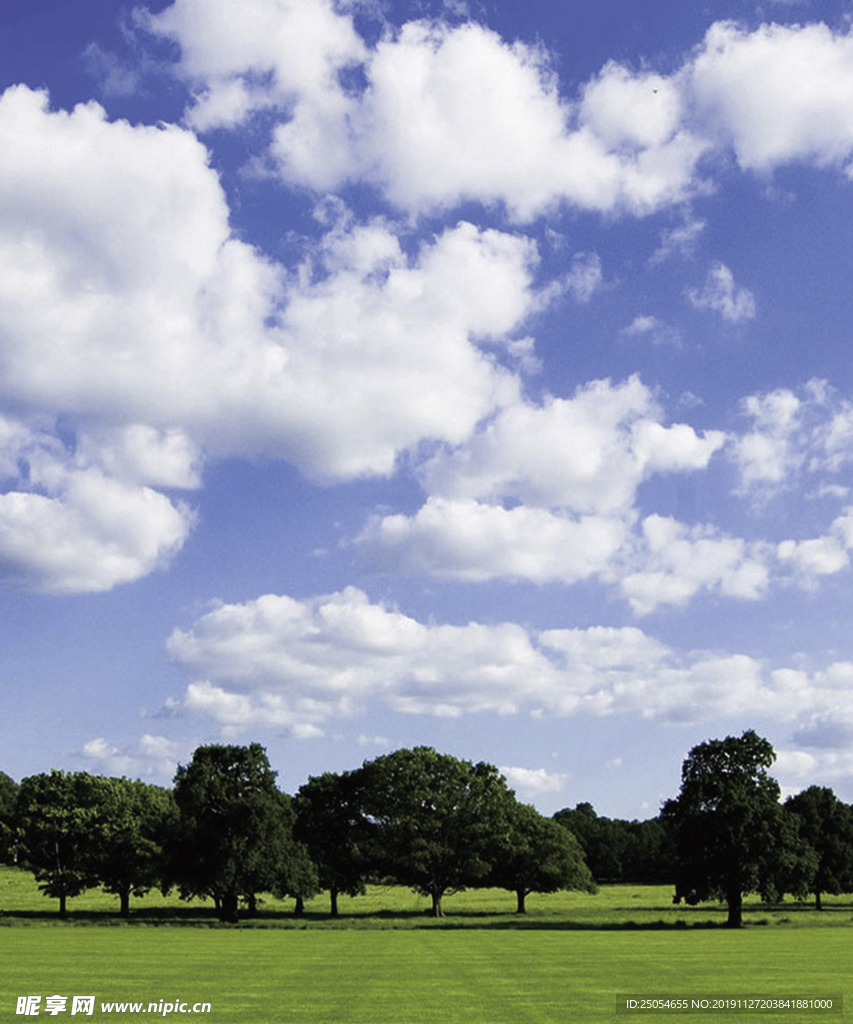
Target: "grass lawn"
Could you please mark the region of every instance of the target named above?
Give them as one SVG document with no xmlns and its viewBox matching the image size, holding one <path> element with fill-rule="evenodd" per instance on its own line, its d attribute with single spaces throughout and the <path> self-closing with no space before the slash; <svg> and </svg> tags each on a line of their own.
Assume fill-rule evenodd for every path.
<svg viewBox="0 0 853 1024">
<path fill-rule="evenodd" d="M 0 930 L 0 1014 L 10 1020 L 19 995 L 96 995 L 96 1017 L 116 1016 L 101 1012 L 101 1001 L 210 1002 L 211 1012 L 200 1019 L 216 1022 L 290 1021 L 299 1024 L 401 1024 L 479 1022 L 483 1024 L 604 1021 L 635 1018 L 621 1009 L 629 996 L 844 995 L 850 1003 L 850 932 L 846 929 L 633 931 L 387 930 L 325 931 L 117 928 L 11 928 Z M 803 1015 L 761 1014 L 761 1020 L 802 1020 Z M 657 1020 L 669 1014 L 642 1014 Z"/>
<path fill-rule="evenodd" d="M 820 915 L 795 903 L 772 909 L 750 904 L 747 928 L 734 932 L 706 925 L 725 918 L 715 903 L 697 908 L 673 907 L 666 887 L 611 887 L 594 897 L 571 894 L 531 897 L 529 914 L 517 919 L 512 894 L 495 891 L 461 893 L 446 901 L 447 920 L 436 922 L 424 917 L 425 901 L 405 890 L 374 888 L 366 897 L 341 902 L 342 916 L 338 923 L 328 919 L 326 899 L 313 900 L 304 919 L 290 917 L 291 904 L 266 904 L 260 920 L 236 927 L 216 925 L 204 904 L 186 906 L 157 895 L 135 903 L 131 923 L 117 922 L 115 899 L 95 891 L 71 902 L 69 920 L 58 922 L 54 903 L 34 892 L 31 876 L 5 869 L 0 878 L 0 1020 L 28 1020 L 15 1014 L 17 996 L 34 995 L 49 996 L 96 995 L 95 1017 L 128 1019 L 137 1015 L 102 1012 L 102 1001 L 211 1003 L 210 1024 L 289 1022 L 293 1024 L 464 1024 L 527 1024 L 677 1018 L 683 1014 L 629 1013 L 623 1007 L 630 996 L 843 996 L 853 1008 L 851 973 L 851 904 L 841 897 Z M 760 1013 L 762 1021 L 811 1019 L 826 1014 Z M 729 1014 L 713 1013 L 711 1019 L 731 1019 Z"/>
</svg>

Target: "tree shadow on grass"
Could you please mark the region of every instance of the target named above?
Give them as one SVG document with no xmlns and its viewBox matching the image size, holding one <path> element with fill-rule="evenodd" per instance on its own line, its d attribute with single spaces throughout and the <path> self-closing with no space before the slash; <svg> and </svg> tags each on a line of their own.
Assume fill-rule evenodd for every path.
<svg viewBox="0 0 853 1024">
<path fill-rule="evenodd" d="M 695 920 L 688 923 L 682 919 L 673 920 L 608 922 L 555 920 L 477 912 L 434 918 L 420 911 L 380 911 L 370 914 L 305 914 L 298 916 L 280 911 L 260 911 L 251 917 L 244 915 L 234 924 L 220 922 L 215 910 L 195 908 L 157 908 L 133 912 L 126 918 L 105 911 L 71 910 L 63 918 L 54 910 L 0 911 L 0 926 L 31 925 L 99 927 L 122 926 L 151 926 L 195 928 L 233 928 L 290 930 L 313 928 L 320 930 L 424 930 L 577 931 L 653 931 L 724 927 L 724 920 Z"/>
<path fill-rule="evenodd" d="M 69 908 L 66 917 L 60 917 L 55 907 L 33 910 L 0 910 L 0 927 L 20 925 L 113 926 L 146 926 L 212 928 L 278 929 L 288 931 L 301 929 L 332 930 L 407 930 L 582 931 L 596 932 L 667 931 L 726 928 L 726 905 L 705 906 L 680 905 L 676 911 L 671 905 L 646 907 L 607 907 L 608 917 L 625 913 L 626 920 L 592 920 L 581 917 L 575 920 L 540 916 L 535 912 L 522 915 L 484 910 L 451 911 L 443 918 L 435 919 L 424 909 L 383 909 L 370 912 L 343 912 L 334 917 L 328 912 L 307 910 L 299 916 L 280 906 L 260 906 L 251 917 L 243 911 L 237 924 L 220 923 L 214 906 L 132 907 L 129 917 L 124 918 L 114 911 Z M 753 903 L 745 906 L 745 927 L 791 923 L 791 916 L 806 913 L 824 918 L 848 918 L 837 924 L 847 924 L 853 914 L 853 902 L 825 903 L 823 911 L 816 912 L 813 901 L 792 901 L 778 904 Z M 659 913 L 659 919 L 638 921 L 629 916 L 641 909 L 645 915 Z M 778 916 L 774 922 L 768 919 L 767 914 Z"/>
</svg>

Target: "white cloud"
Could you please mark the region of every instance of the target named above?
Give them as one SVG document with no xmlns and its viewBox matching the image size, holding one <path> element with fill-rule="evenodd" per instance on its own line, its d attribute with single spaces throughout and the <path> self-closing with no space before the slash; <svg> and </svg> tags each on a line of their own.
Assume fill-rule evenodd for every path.
<svg viewBox="0 0 853 1024">
<path fill-rule="evenodd" d="M 453 717 L 479 713 L 552 715 L 631 714 L 672 723 L 750 716 L 808 725 L 819 715 L 853 713 L 848 688 L 838 681 L 851 675 L 853 667 L 840 665 L 812 675 L 791 669 L 771 670 L 750 656 L 717 652 L 678 652 L 635 627 L 548 630 L 537 634 L 514 623 L 451 625 L 422 623 L 382 604 L 373 603 L 358 589 L 348 588 L 342 592 L 303 600 L 271 594 L 243 604 L 219 605 L 185 630 L 175 630 L 168 643 L 169 653 L 193 678 L 183 698 L 170 701 L 172 712 L 210 717 L 232 733 L 263 726 L 296 730 L 299 735 L 316 734 L 330 718 L 355 716 L 378 704 L 403 713 Z"/>
<path fill-rule="evenodd" d="M 642 525 L 642 544 L 635 561 L 642 567 L 621 577 L 618 586 L 637 614 L 647 614 L 661 605 L 683 606 L 702 590 L 717 591 L 725 596 L 756 600 L 765 593 L 769 584 L 768 553 L 764 545 L 747 543 L 741 539 L 722 535 L 711 527 L 700 525 L 689 527 L 671 518 L 653 514 L 644 519 Z"/>
<path fill-rule="evenodd" d="M 270 594 L 243 605 L 221 605 L 198 620 L 189 631 L 174 631 L 167 650 L 200 681 L 191 683 L 183 700 L 172 705 L 175 710 L 203 712 L 227 726 L 266 724 L 295 727 L 318 726 L 330 716 L 351 716 L 376 699 L 399 711 L 446 716 L 489 710 L 499 713 L 516 713 L 528 685 L 535 692 L 552 671 L 546 658 L 533 647 L 527 633 L 517 625 L 428 626 L 384 606 L 371 603 L 363 592 L 351 587 L 339 593 L 302 601 Z"/>
<path fill-rule="evenodd" d="M 76 452 L 67 450 L 53 433 L 0 418 L 0 477 L 5 477 L 11 488 L 0 495 L 0 576 L 18 587 L 52 593 L 76 593 L 108 590 L 118 584 L 133 581 L 165 565 L 183 545 L 194 523 L 194 513 L 186 506 L 145 485 L 145 466 L 140 474 L 124 473 L 120 479 L 106 473 L 96 459 L 88 458 L 84 445 Z M 177 485 L 192 483 L 184 478 Z"/>
<path fill-rule="evenodd" d="M 704 525 L 688 526 L 659 515 L 646 516 L 637 532 L 636 492 L 641 482 L 656 473 L 701 471 L 725 442 L 724 433 L 712 431 L 700 436 L 687 424 L 664 425 L 660 408 L 638 378 L 616 385 L 601 380 L 580 388 L 572 399 L 548 399 L 541 407 L 518 402 L 507 406 L 463 447 L 437 453 L 420 470 L 429 498 L 415 515 L 386 513 L 372 518 L 355 542 L 365 565 L 372 570 L 471 581 L 499 579 L 572 584 L 592 578 L 616 587 L 637 614 L 646 614 L 663 605 L 684 605 L 703 590 L 750 600 L 763 596 L 769 586 L 773 546 L 747 543 Z"/>
<path fill-rule="evenodd" d="M 181 430 L 195 445 L 214 454 L 263 452 L 288 458 L 313 475 L 345 476 L 391 471 L 396 453 L 428 436 L 460 443 L 478 420 L 515 393 L 515 382 L 476 342 L 509 334 L 540 302 L 531 287 L 536 248 L 527 239 L 462 223 L 448 229 L 410 259 L 403 254 L 393 229 L 381 223 L 330 229 L 314 256 L 291 277 L 243 243 L 229 237 L 228 210 L 204 148 L 187 132 L 108 123 L 99 106 L 78 107 L 70 114 L 49 112 L 45 96 L 19 86 L 0 98 L 0 136 L 17 140 L 0 173 L 0 328 L 5 338 L 2 393 L 38 410 L 158 432 L 175 440 Z"/>
<path fill-rule="evenodd" d="M 750 396 L 743 401 L 743 410 L 754 422 L 753 430 L 738 439 L 734 447 L 735 458 L 740 471 L 742 485 L 745 489 L 755 485 L 780 485 L 803 463 L 799 443 L 801 401 L 790 391 L 783 389 L 768 394 Z"/>
<path fill-rule="evenodd" d="M 98 425 L 78 436 L 77 454 L 80 459 L 99 463 L 111 476 L 119 479 L 168 488 L 193 489 L 201 486 L 202 461 L 200 453 L 189 437 L 179 428 L 163 430 L 137 423 L 110 430 Z"/>
<path fill-rule="evenodd" d="M 171 781 L 180 759 L 188 760 L 192 745 L 172 741 L 162 736 L 144 734 L 135 744 L 119 747 L 100 736 L 87 742 L 79 753 L 91 764 L 95 773 L 111 776 L 123 776 L 150 779 L 159 782 Z"/>
<path fill-rule="evenodd" d="M 516 220 L 531 220 L 562 202 L 592 210 L 642 213 L 677 204 L 708 188 L 698 169 L 703 155 L 732 147 L 742 168 L 765 172 L 795 160 L 844 168 L 853 152 L 853 40 L 822 25 L 763 25 L 751 33 L 730 22 L 716 22 L 682 67 L 665 76 L 647 68 L 632 70 L 611 60 L 571 98 L 563 96 L 549 56 L 541 47 L 509 42 L 472 20 L 454 27 L 440 21 L 412 21 L 386 33 L 372 49 L 357 36 L 351 18 L 326 0 L 296 3 L 279 0 L 244 0 L 238 11 L 226 0 L 178 0 L 163 12 L 141 19 L 149 29 L 181 44 L 177 72 L 192 83 L 196 94 L 187 116 L 196 128 L 239 127 L 260 110 L 273 109 L 279 118 L 267 156 L 284 181 L 323 192 L 357 179 L 379 186 L 394 205 L 415 213 L 448 209 L 465 200 L 504 204 Z M 696 220 L 665 236 L 653 262 L 689 249 L 700 226 Z"/>
<path fill-rule="evenodd" d="M 707 225 L 705 221 L 690 217 L 686 217 L 683 223 L 674 228 L 663 231 L 660 236 L 661 241 L 659 246 L 650 259 L 651 265 L 657 265 L 677 256 L 683 258 L 692 256 L 698 237 Z"/>
<path fill-rule="evenodd" d="M 711 430 L 702 437 L 686 424 L 662 425 L 662 413 L 649 390 L 636 376 L 615 385 L 608 380 L 594 381 L 580 387 L 570 399 L 548 397 L 541 406 L 518 402 L 506 406 L 467 443 L 454 451 L 439 453 L 423 467 L 422 476 L 429 493 L 446 497 L 487 499 L 514 498 L 535 505 L 568 509 L 579 514 L 621 515 L 632 508 L 637 487 L 646 476 L 659 472 L 702 470 L 724 441 L 723 433 Z"/>
<path fill-rule="evenodd" d="M 105 477 L 94 470 L 70 473 L 55 496 L 16 491 L 0 495 L 0 575 L 14 585 L 50 593 L 76 593 L 108 590 L 118 584 L 134 581 L 165 565 L 184 543 L 193 524 L 193 514 L 183 505 L 173 505 L 167 497 L 149 488 L 131 488 Z"/>
<path fill-rule="evenodd" d="M 178 0 L 170 9 L 144 19 L 147 29 L 178 41 L 182 47 L 177 72 L 195 84 L 196 95 L 187 117 L 198 128 L 239 126 L 260 109 L 275 108 L 283 111 L 268 154 L 284 181 L 322 191 L 335 190 L 347 180 L 363 179 L 380 186 L 395 205 L 416 212 L 452 207 L 465 199 L 504 203 L 516 219 L 529 220 L 563 201 L 604 212 L 622 207 L 641 213 L 694 192 L 693 174 L 706 145 L 680 125 L 681 101 L 674 83 L 657 75 L 637 76 L 610 64 L 585 89 L 580 104 L 563 100 L 547 54 L 539 47 L 506 42 L 490 30 L 471 21 L 454 28 L 440 22 L 411 22 L 384 37 L 367 53 L 348 19 L 321 1 L 302 4 L 247 0 L 237 14 L 228 0 Z M 340 71 L 357 65 L 363 69 L 365 86 L 348 92 L 340 85 Z"/>
<path fill-rule="evenodd" d="M 349 17 L 336 12 L 331 0 L 244 0 L 238 6 L 228 0 L 179 0 L 159 13 L 137 12 L 137 20 L 148 31 L 177 41 L 181 47 L 180 73 L 191 82 L 196 92 L 187 119 L 198 130 L 239 125 L 255 112 L 270 108 L 287 108 L 299 124 L 332 121 L 344 114 L 348 101 L 339 80 L 340 70 L 361 63 L 366 53 Z M 328 150 L 318 156 L 330 156 Z"/>
<path fill-rule="evenodd" d="M 731 22 L 718 22 L 709 29 L 702 47 L 689 68 L 690 88 L 704 124 L 721 144 L 732 144 L 741 167 L 763 173 L 799 159 L 821 166 L 843 166 L 853 151 L 853 35 L 834 32 L 822 23 L 786 26 L 767 24 L 750 33 Z"/>
<path fill-rule="evenodd" d="M 510 787 L 522 801 L 528 802 L 533 801 L 544 795 L 562 792 L 568 777 L 567 773 L 557 772 L 548 772 L 545 768 L 534 769 L 519 767 L 501 766 L 498 771 L 505 776 Z"/>
<path fill-rule="evenodd" d="M 718 312 L 726 322 L 738 323 L 755 318 L 756 312 L 756 304 L 753 294 L 746 288 L 736 285 L 731 270 L 721 262 L 715 262 L 708 273 L 705 284 L 700 292 L 697 288 L 688 288 L 685 293 L 692 306 L 697 309 L 708 309 Z"/>
<path fill-rule="evenodd" d="M 541 508 L 521 506 L 509 509 L 468 499 L 447 499 L 432 496 L 413 517 L 395 514 L 372 519 L 356 542 L 371 570 L 424 575 L 474 582 L 498 578 L 545 583 L 555 581 L 570 584 L 604 572 L 628 540 L 630 524 L 624 517 L 599 515 L 575 516 L 553 513 Z"/>
<path fill-rule="evenodd" d="M 777 548 L 777 558 L 784 564 L 788 564 L 806 585 L 813 585 L 816 577 L 835 574 L 848 567 L 850 561 L 849 552 L 853 545 L 853 508 L 847 508 L 843 514 L 834 520 L 827 534 L 820 537 L 798 541 L 788 540 L 781 542 Z"/>
<path fill-rule="evenodd" d="M 750 395 L 742 401 L 742 413 L 751 420 L 751 428 L 731 441 L 729 452 L 739 472 L 741 491 L 766 496 L 776 491 L 793 485 L 802 474 L 836 474 L 845 468 L 853 457 L 853 406 L 824 380 L 810 380 L 798 393 L 788 389 Z M 820 482 L 820 493 L 844 495 L 838 484 L 824 480 Z"/>
<path fill-rule="evenodd" d="M 426 437 L 461 443 L 483 416 L 515 397 L 518 382 L 474 342 L 509 335 L 539 302 L 531 286 L 536 250 L 526 239 L 462 223 L 445 231 L 412 262 L 403 256 L 391 231 L 376 225 L 329 237 L 324 260 L 332 275 L 291 290 L 283 317 L 281 344 L 287 365 L 282 370 L 282 386 L 269 396 L 271 426 L 284 436 L 285 454 L 309 471 L 316 468 L 339 476 L 391 471 L 396 453 Z M 305 435 L 305 451 L 292 442 Z"/>
<path fill-rule="evenodd" d="M 652 95 L 652 89 L 620 80 L 620 70 L 608 67 L 586 91 L 582 104 L 574 107 L 562 100 L 546 54 L 521 43 L 508 45 L 494 33 L 472 22 L 455 29 L 415 22 L 405 25 L 397 37 L 380 42 L 366 70 L 370 86 L 353 121 L 363 164 L 395 204 L 415 210 L 452 206 L 465 198 L 504 203 L 516 219 L 529 220 L 562 201 L 601 211 L 623 207 L 641 212 L 685 196 L 704 144 L 679 129 L 672 116 L 678 98 Z M 618 117 L 627 97 L 630 92 L 634 118 Z"/>
<path fill-rule="evenodd" d="M 397 454 L 426 438 L 461 444 L 479 420 L 518 395 L 518 377 L 500 365 L 495 350 L 512 350 L 514 329 L 543 301 L 533 288 L 536 247 L 523 237 L 459 223 L 407 257 L 391 225 L 336 223 L 292 276 L 229 234 L 228 207 L 204 146 L 188 131 L 110 123 L 97 103 L 52 112 L 46 95 L 19 85 L 0 95 L 0 138 L 10 142 L 0 173 L 0 407 L 15 407 L 20 423 L 6 416 L 0 425 L 0 472 L 14 480 L 30 422 L 41 432 L 40 455 L 28 452 L 30 480 L 3 498 L 1 558 L 6 576 L 37 588 L 62 591 L 101 589 L 146 574 L 180 548 L 192 518 L 155 489 L 199 487 L 205 459 L 262 453 L 291 460 L 311 477 L 342 478 L 393 471 Z M 64 455 L 53 424 L 75 437 Z M 49 464 L 54 478 L 36 480 L 31 474 Z M 523 361 L 535 362 L 528 343 Z"/>
<path fill-rule="evenodd" d="M 603 275 L 600 257 L 595 253 L 578 253 L 573 257 L 571 267 L 563 282 L 563 287 L 574 296 L 577 301 L 583 303 L 589 302 L 592 297 L 603 285 Z"/>
<path fill-rule="evenodd" d="M 677 347 L 681 345 L 681 336 L 678 328 L 666 323 L 655 316 L 647 314 L 638 314 L 630 324 L 621 331 L 623 335 L 630 338 L 648 337 L 654 344 L 670 344 Z"/>
</svg>

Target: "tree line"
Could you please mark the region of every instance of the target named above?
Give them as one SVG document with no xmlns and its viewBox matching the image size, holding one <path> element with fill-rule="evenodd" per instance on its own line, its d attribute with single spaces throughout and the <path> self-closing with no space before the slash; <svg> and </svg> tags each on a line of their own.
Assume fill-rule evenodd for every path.
<svg viewBox="0 0 853 1024">
<path fill-rule="evenodd" d="M 547 817 L 517 800 L 495 766 L 462 760 L 426 747 L 402 749 L 367 762 L 355 770 L 312 777 L 291 797 L 278 789 L 263 746 L 208 745 L 197 748 L 188 764 L 179 766 L 171 790 L 131 780 L 57 771 L 26 777 L 19 786 L 0 772 L 0 856 L 33 872 L 43 894 L 59 900 L 59 915 L 67 914 L 67 900 L 96 885 L 119 897 L 119 913 L 128 916 L 131 898 L 154 889 L 177 890 L 182 898 L 211 897 L 221 920 L 233 922 L 243 913 L 254 914 L 261 893 L 295 899 L 294 913 L 303 913 L 305 900 L 327 891 L 332 915 L 337 915 L 339 894 L 360 895 L 372 881 L 405 885 L 430 899 L 430 914 L 443 917 L 443 897 L 471 886 L 499 887 L 515 894 L 517 912 L 524 913 L 526 895 L 567 889 L 594 892 L 599 882 L 673 883 L 675 902 L 725 901 L 730 927 L 741 925 L 743 896 L 757 892 L 766 901 L 813 895 L 820 910 L 822 894 L 853 892 L 853 810 L 825 787 L 813 786 L 781 803 L 778 783 L 767 773 L 776 756 L 770 743 L 750 731 L 695 746 L 683 763 L 681 791 L 655 818 L 643 822 L 601 818 L 588 802 Z"/>
<path fill-rule="evenodd" d="M 30 776 L 17 787 L 6 777 L 0 788 L 0 818 L 5 859 L 32 871 L 43 894 L 59 900 L 59 915 L 67 914 L 67 900 L 98 884 L 120 898 L 120 914 L 128 916 L 131 898 L 155 888 L 178 891 L 183 898 L 212 897 L 221 920 L 235 922 L 241 911 L 255 913 L 259 893 L 295 898 L 295 913 L 301 913 L 306 899 L 328 890 L 332 916 L 338 913 L 338 895 L 363 893 L 369 881 L 403 884 L 430 898 L 432 915 L 443 916 L 443 897 L 473 885 L 499 886 L 515 893 L 518 911 L 524 912 L 526 895 L 563 889 L 596 889 L 575 836 L 557 823 L 518 801 L 495 766 L 461 760 L 426 747 L 403 749 L 368 762 L 355 771 L 311 777 L 292 798 L 278 789 L 263 746 L 251 746 L 209 745 L 197 748 L 189 764 L 179 766 L 171 790 L 136 781 L 57 771 Z"/>
</svg>

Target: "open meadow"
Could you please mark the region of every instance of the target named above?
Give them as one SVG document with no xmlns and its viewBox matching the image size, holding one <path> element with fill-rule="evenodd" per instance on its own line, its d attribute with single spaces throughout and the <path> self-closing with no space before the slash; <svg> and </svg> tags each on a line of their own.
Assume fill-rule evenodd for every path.
<svg viewBox="0 0 853 1024">
<path fill-rule="evenodd" d="M 310 901 L 304 918 L 292 917 L 292 902 L 265 901 L 257 918 L 232 926 L 218 924 L 210 907 L 153 894 L 134 903 L 129 922 L 117 918 L 117 900 L 95 890 L 71 902 L 66 922 L 55 917 L 56 902 L 42 897 L 26 873 L 5 868 L 0 874 L 0 1012 L 3 1020 L 25 1020 L 14 1013 L 19 996 L 42 995 L 41 1018 L 50 995 L 87 995 L 97 997 L 93 1017 L 134 1017 L 130 1011 L 106 1013 L 102 1002 L 172 1003 L 211 1003 L 203 1019 L 219 1023 L 286 1021 L 296 1024 L 418 1024 L 422 1022 L 576 1022 L 642 1018 L 658 1020 L 673 1014 L 626 1012 L 628 997 L 843 997 L 853 1006 L 850 976 L 853 906 L 847 898 L 830 899 L 822 914 L 795 902 L 772 908 L 748 904 L 745 929 L 734 932 L 719 926 L 726 916 L 720 906 L 674 907 L 667 887 L 613 886 L 594 896 L 567 893 L 530 897 L 528 915 L 515 916 L 512 895 L 496 890 L 464 892 L 447 900 L 445 920 L 425 917 L 426 901 L 401 888 L 373 887 L 365 897 L 342 900 L 339 920 L 329 919 L 325 897 Z M 808 1019 L 826 1014 L 760 1013 L 762 1021 Z M 730 1015 L 704 1012 L 716 1020 Z"/>
</svg>

